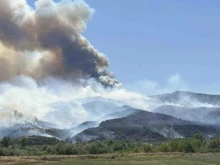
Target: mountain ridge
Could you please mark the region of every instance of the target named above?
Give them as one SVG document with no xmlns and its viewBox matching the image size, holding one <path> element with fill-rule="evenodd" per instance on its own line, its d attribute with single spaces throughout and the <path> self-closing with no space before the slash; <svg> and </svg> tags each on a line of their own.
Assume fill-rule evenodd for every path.
<svg viewBox="0 0 220 165">
<path fill-rule="evenodd" d="M 16 137 L 36 135 L 51 136 L 63 140 L 67 139 L 72 142 L 78 141 L 85 141 L 111 139 L 124 139 L 140 141 L 150 141 L 187 137 L 193 136 L 194 133 L 200 133 L 207 137 L 217 136 L 219 135 L 220 121 L 220 95 L 213 95 L 183 91 L 175 91 L 175 92 L 152 96 L 148 98 L 157 99 L 155 108 L 143 110 L 131 107 L 127 105 L 123 102 L 112 99 L 108 99 L 101 97 L 91 97 L 87 100 L 86 98 L 64 102 L 57 102 L 46 105 L 54 110 L 50 113 L 46 114 L 45 119 L 49 119 L 50 123 L 46 120 L 39 120 L 33 117 L 33 121 L 18 111 L 14 111 L 12 114 L 12 118 L 22 121 L 9 127 L 0 127 L 0 132 L 1 136 L 9 136 Z M 82 121 L 77 121 L 78 117 L 74 112 L 78 110 L 83 111 L 90 115 Z M 55 127 L 57 123 L 63 126 L 70 125 L 70 128 L 61 128 Z"/>
<path fill-rule="evenodd" d="M 163 114 L 158 113 L 154 113 L 141 110 L 137 110 L 137 112 L 124 118 L 108 120 L 103 122 L 97 127 L 88 129 L 78 134 L 72 138 L 72 142 L 79 141 L 90 141 L 94 140 L 119 139 L 136 140 L 140 141 L 157 140 L 162 140 L 168 138 L 175 138 L 190 137 L 197 133 L 202 134 L 206 136 L 214 136 L 219 135 L 219 128 L 215 126 L 193 122 L 175 118 L 171 116 Z"/>
</svg>

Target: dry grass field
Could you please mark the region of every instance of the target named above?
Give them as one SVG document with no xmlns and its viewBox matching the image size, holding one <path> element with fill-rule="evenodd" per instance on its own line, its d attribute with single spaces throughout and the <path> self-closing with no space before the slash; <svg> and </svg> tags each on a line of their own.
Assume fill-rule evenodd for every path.
<svg viewBox="0 0 220 165">
<path fill-rule="evenodd" d="M 96 155 L 73 156 L 55 156 L 33 157 L 0 157 L 0 164 L 3 165 L 216 165 L 220 164 L 220 154 L 214 154 L 210 153 L 206 154 L 192 154 L 170 153 L 154 153 L 152 154 L 118 154 Z"/>
</svg>

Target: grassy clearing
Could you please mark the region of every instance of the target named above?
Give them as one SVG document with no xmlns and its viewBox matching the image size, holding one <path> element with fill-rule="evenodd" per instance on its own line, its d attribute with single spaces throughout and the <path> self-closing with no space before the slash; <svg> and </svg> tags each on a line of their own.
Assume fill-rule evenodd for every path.
<svg viewBox="0 0 220 165">
<path fill-rule="evenodd" d="M 74 156 L 55 156 L 33 157 L 0 157 L 0 164 L 3 165 L 59 165 L 220 165 L 220 154 L 211 154 L 213 153 L 205 154 L 193 154 L 171 153 L 154 153 L 152 154 L 118 154 L 96 155 Z"/>
</svg>

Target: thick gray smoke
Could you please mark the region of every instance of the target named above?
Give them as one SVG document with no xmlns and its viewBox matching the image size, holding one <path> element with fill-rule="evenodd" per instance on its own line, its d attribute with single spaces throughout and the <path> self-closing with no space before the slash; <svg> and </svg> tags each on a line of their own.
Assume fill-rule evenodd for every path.
<svg viewBox="0 0 220 165">
<path fill-rule="evenodd" d="M 122 88 L 117 88 L 120 84 L 108 70 L 109 63 L 107 57 L 94 48 L 87 39 L 82 36 L 83 31 L 85 31 L 87 22 L 90 20 L 94 12 L 92 8 L 82 0 L 64 0 L 60 2 L 55 2 L 51 0 L 36 0 L 34 8 L 30 7 L 25 0 L 0 0 L 0 119 L 0 127 L 5 127 L 12 126 L 18 123 L 32 122 L 37 120 L 44 121 L 54 124 L 60 128 L 68 128 L 86 121 L 95 120 L 96 114 L 92 116 L 83 106 L 79 100 L 100 97 L 106 99 L 115 99 L 127 105 L 137 107 L 148 108 L 146 97 L 133 92 L 129 92 Z M 114 88 L 105 88 L 110 86 Z"/>
<path fill-rule="evenodd" d="M 91 7 L 82 0 L 54 2 L 53 0 L 36 0 L 34 9 L 29 6 L 25 0 L 1 0 L 0 3 L 0 81 L 6 81 L 19 75 L 27 75 L 37 80 L 41 80 L 49 76 L 58 77 L 71 77 L 79 79 L 83 78 L 84 79 L 93 78 L 105 86 L 116 86 L 120 84 L 107 69 L 109 64 L 107 57 L 94 48 L 87 39 L 82 36 L 82 32 L 86 29 L 86 25 L 92 16 L 94 11 Z"/>
</svg>

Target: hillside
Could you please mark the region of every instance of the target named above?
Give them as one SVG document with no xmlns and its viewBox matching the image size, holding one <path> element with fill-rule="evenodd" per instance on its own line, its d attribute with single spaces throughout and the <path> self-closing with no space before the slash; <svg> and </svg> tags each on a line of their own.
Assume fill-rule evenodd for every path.
<svg viewBox="0 0 220 165">
<path fill-rule="evenodd" d="M 168 103 L 179 104 L 185 106 L 204 106 L 202 107 L 211 106 L 220 106 L 220 95 L 213 95 L 209 94 L 197 93 L 185 91 L 174 91 L 176 92 L 163 94 L 152 96 L 150 97 L 155 98 L 159 100 L 163 103 Z"/>
<path fill-rule="evenodd" d="M 199 133 L 207 137 L 211 137 L 219 134 L 220 120 L 220 107 L 217 106 L 220 101 L 220 96 L 177 91 L 170 94 L 151 96 L 152 100 L 159 100 L 152 111 L 152 112 L 145 111 L 131 107 L 120 101 L 98 97 L 94 97 L 79 99 L 68 101 L 56 102 L 45 105 L 46 109 L 52 109 L 42 117 L 43 121 L 36 118 L 29 118 L 18 111 L 11 112 L 10 115 L 4 115 L 9 121 L 13 121 L 10 126 L 0 126 L 0 138 L 7 136 L 14 137 L 14 138 L 26 136 L 35 136 L 54 137 L 63 140 L 67 139 L 72 142 L 111 139 L 142 141 L 158 141 L 175 138 L 190 137 L 197 133 Z M 146 104 L 151 100 L 150 98 Z"/>
<path fill-rule="evenodd" d="M 203 123 L 206 124 L 210 124 L 219 125 L 220 123 L 220 108 L 210 107 L 196 107 L 198 108 L 192 107 L 185 107 L 169 105 L 163 105 L 153 110 L 153 112 L 160 113 L 168 115 L 186 120 Z"/>
<path fill-rule="evenodd" d="M 201 134 L 205 136 L 214 136 L 219 134 L 219 129 L 215 126 L 198 123 L 175 118 L 167 115 L 139 110 L 136 112 L 126 117 L 118 119 L 108 120 L 103 122 L 97 127 L 88 129 L 78 134 L 72 138 L 72 142 L 79 141 L 90 141 L 94 140 L 115 139 L 122 139 L 144 141 L 149 141 L 162 140 L 168 138 L 172 138 L 191 137 L 197 133 Z"/>
<path fill-rule="evenodd" d="M 13 126 L 5 128 L 6 127 L 0 128 L 0 138 L 2 138 L 6 136 L 14 138 L 22 137 L 35 136 L 53 137 L 60 139 L 64 139 L 63 140 L 67 137 L 69 133 L 64 129 L 59 129 L 46 127 L 44 128 L 39 125 L 37 124 L 39 123 L 27 123 L 23 124 L 17 124 Z"/>
</svg>

